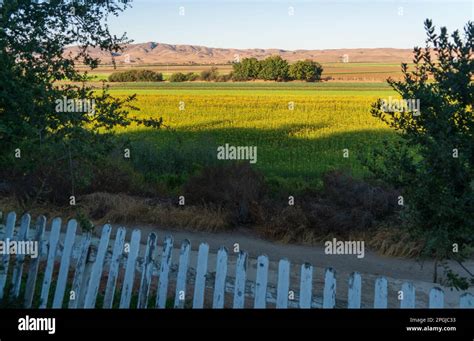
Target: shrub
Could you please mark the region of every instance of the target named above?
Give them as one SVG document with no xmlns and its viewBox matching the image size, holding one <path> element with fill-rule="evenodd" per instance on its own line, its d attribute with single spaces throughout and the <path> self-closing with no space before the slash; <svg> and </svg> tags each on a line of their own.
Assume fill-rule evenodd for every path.
<svg viewBox="0 0 474 341">
<path fill-rule="evenodd" d="M 115 72 L 110 75 L 108 79 L 111 82 L 156 82 L 163 81 L 163 77 L 162 73 L 158 73 L 150 70 L 130 70 L 126 71 L 120 72 Z"/>
<path fill-rule="evenodd" d="M 262 66 L 260 61 L 255 58 L 244 58 L 241 62 L 233 64 L 233 79 L 237 81 L 244 81 L 257 79 Z"/>
<path fill-rule="evenodd" d="M 260 62 L 261 66 L 258 76 L 261 79 L 266 80 L 283 81 L 287 81 L 289 78 L 288 72 L 289 68 L 288 62 L 279 56 L 271 56 Z"/>
<path fill-rule="evenodd" d="M 289 78 L 297 80 L 302 80 L 308 82 L 314 82 L 321 79 L 321 75 L 323 70 L 320 64 L 311 60 L 306 60 L 304 61 L 299 61 L 289 66 Z"/>
<path fill-rule="evenodd" d="M 183 73 L 179 72 L 172 74 L 169 79 L 170 82 L 184 82 L 188 80 L 187 75 Z"/>
<path fill-rule="evenodd" d="M 472 44 L 474 37 L 474 22 L 466 24 L 464 40 L 456 30 L 451 36 L 443 26 L 439 34 L 435 34 L 435 28 L 430 20 L 425 20 L 425 28 L 427 36 L 426 48 L 414 48 L 414 71 L 409 71 L 407 64 L 402 64 L 404 80 L 400 81 L 389 80 L 389 84 L 403 99 L 419 101 L 419 112 L 411 108 L 403 109 L 387 107 L 387 103 L 380 100 L 373 104 L 372 114 L 400 134 L 401 142 L 389 148 L 376 150 L 369 165 L 374 173 L 384 178 L 403 189 L 404 200 L 407 205 L 407 216 L 412 227 L 411 231 L 427 240 L 424 252 L 440 260 L 451 258 L 461 260 L 468 255 L 473 244 L 474 226 L 474 120 L 472 106 L 474 102 Z M 454 242 L 459 246 L 459 253 L 453 252 Z"/>
<path fill-rule="evenodd" d="M 200 75 L 200 79 L 204 81 L 216 81 L 219 75 L 218 69 L 215 67 L 211 67 L 211 68 L 207 70 L 203 70 Z"/>
<path fill-rule="evenodd" d="M 195 73 L 191 72 L 190 72 L 186 74 L 186 80 L 189 81 L 195 81 L 199 79 L 199 75 Z"/>
<path fill-rule="evenodd" d="M 364 230 L 375 226 L 377 221 L 381 221 L 393 216 L 397 209 L 397 199 L 398 195 L 395 190 L 387 189 L 378 185 L 374 185 L 362 180 L 356 180 L 349 175 L 339 172 L 330 172 L 323 177 L 323 189 L 316 200 L 309 198 L 304 200 L 305 204 L 304 207 L 312 227 L 324 233 L 339 233 L 346 234 L 351 231 Z"/>
<path fill-rule="evenodd" d="M 248 163 L 232 163 L 223 165 L 205 167 L 200 174 L 189 179 L 184 188 L 184 191 L 187 203 L 207 205 L 211 204 L 231 211 L 234 224 L 255 222 L 256 218 L 252 213 L 254 208 L 263 197 L 266 190 L 265 189 L 263 176 L 258 172 L 252 169 Z"/>
<path fill-rule="evenodd" d="M 223 75 L 219 75 L 216 79 L 216 82 L 227 82 L 231 80 L 232 79 L 232 75 L 230 74 L 221 74 Z"/>
</svg>

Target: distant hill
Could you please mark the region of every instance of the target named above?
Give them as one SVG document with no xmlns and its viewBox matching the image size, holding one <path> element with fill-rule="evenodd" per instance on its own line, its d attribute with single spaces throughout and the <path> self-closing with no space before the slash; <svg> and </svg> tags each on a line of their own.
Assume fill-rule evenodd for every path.
<svg viewBox="0 0 474 341">
<path fill-rule="evenodd" d="M 410 62 L 412 58 L 412 49 L 376 48 L 338 49 L 316 50 L 294 50 L 294 51 L 278 49 L 250 49 L 216 48 L 192 45 L 176 45 L 151 42 L 146 43 L 125 45 L 123 52 L 115 56 L 116 62 L 121 65 L 129 62 L 133 64 L 222 64 L 231 63 L 237 56 L 241 58 L 250 57 L 255 57 L 259 60 L 271 55 L 279 55 L 286 60 L 293 61 L 307 59 L 311 59 L 321 62 L 340 62 L 345 54 L 350 62 Z M 102 63 L 107 64 L 111 62 L 111 56 L 96 48 L 89 51 L 92 56 L 101 59 Z M 71 47 L 66 50 L 65 54 L 73 53 L 77 53 L 77 47 Z"/>
</svg>

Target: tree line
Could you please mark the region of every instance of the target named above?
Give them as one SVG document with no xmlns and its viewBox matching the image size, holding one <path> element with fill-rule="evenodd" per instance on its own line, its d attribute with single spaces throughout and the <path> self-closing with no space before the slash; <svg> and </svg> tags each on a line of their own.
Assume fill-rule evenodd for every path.
<svg viewBox="0 0 474 341">
<path fill-rule="evenodd" d="M 256 80 L 277 81 L 279 82 L 297 80 L 309 82 L 313 82 L 320 81 L 323 68 L 319 63 L 311 60 L 303 60 L 290 64 L 279 56 L 272 56 L 262 60 L 258 60 L 255 58 L 244 58 L 239 62 L 233 63 L 233 69 L 231 73 L 227 74 L 220 74 L 215 66 L 198 74 L 192 72 L 186 73 L 178 72 L 171 74 L 168 80 L 171 82 L 199 81 L 213 81 L 217 82 L 238 81 L 249 81 Z M 148 70 L 132 70 L 130 71 L 118 72 L 112 73 L 109 77 L 109 81 L 111 82 L 164 81 L 163 74 Z"/>
<path fill-rule="evenodd" d="M 260 80 L 283 81 L 300 80 L 302 81 L 313 82 L 321 80 L 321 76 L 323 69 L 319 63 L 311 60 L 298 61 L 294 64 L 290 64 L 279 56 L 270 56 L 263 60 L 258 60 L 255 58 L 245 58 L 241 61 L 233 64 L 233 68 L 232 79 L 238 81 L 244 81 L 262 79 Z"/>
</svg>

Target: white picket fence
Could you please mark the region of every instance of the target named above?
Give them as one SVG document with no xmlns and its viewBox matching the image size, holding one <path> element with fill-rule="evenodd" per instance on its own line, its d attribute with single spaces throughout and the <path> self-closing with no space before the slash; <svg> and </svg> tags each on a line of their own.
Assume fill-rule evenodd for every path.
<svg viewBox="0 0 474 341">
<path fill-rule="evenodd" d="M 130 308 L 133 296 L 136 300 L 136 308 L 145 308 L 151 305 L 157 308 L 173 307 L 178 308 L 189 307 L 196 308 L 211 307 L 217 309 L 226 307 L 241 308 L 264 308 L 272 306 L 279 308 L 331 308 L 340 307 L 336 303 L 336 273 L 330 268 L 325 270 L 322 298 L 313 291 L 313 265 L 306 263 L 301 266 L 300 285 L 294 299 L 289 300 L 290 284 L 290 262 L 284 258 L 278 262 L 277 287 L 270 286 L 268 281 L 269 259 L 264 255 L 258 256 L 255 283 L 247 280 L 248 253 L 242 251 L 238 254 L 234 274 L 228 274 L 228 251 L 221 247 L 217 253 L 215 273 L 208 272 L 209 246 L 205 243 L 200 244 L 195 269 L 190 266 L 191 243 L 187 240 L 182 243 L 177 267 L 172 262 L 173 238 L 165 237 L 160 257 L 156 257 L 158 237 L 154 232 L 149 234 L 144 253 L 140 256 L 141 230 L 132 230 L 130 241 L 126 242 L 126 230 L 122 227 L 117 229 L 114 243 L 110 246 L 112 227 L 106 224 L 102 229 L 100 238 L 94 254 L 91 242 L 93 238 L 90 232 L 76 237 L 77 224 L 75 220 L 68 221 L 64 238 L 61 233 L 61 218 L 53 219 L 50 230 L 46 232 L 46 217 L 40 216 L 33 230 L 29 232 L 31 218 L 28 213 L 23 216 L 16 231 L 16 214 L 12 211 L 7 217 L 2 240 L 38 241 L 39 257 L 26 260 L 25 255 L 18 255 L 11 259 L 9 253 L 2 254 L 0 265 L 0 300 L 9 299 L 20 300 L 25 308 L 91 308 L 98 307 L 97 300 L 99 294 L 103 299 L 102 308 Z M 362 277 L 355 271 L 349 278 L 346 308 L 369 307 L 361 302 Z M 373 308 L 388 308 L 388 283 L 386 278 L 380 276 L 375 283 Z M 402 286 L 403 298 L 400 302 L 400 308 L 415 308 L 415 286 L 407 281 Z M 444 291 L 435 286 L 429 293 L 429 308 L 444 308 Z M 465 293 L 460 295 L 459 308 L 474 308 L 474 295 Z M 192 300 L 185 295 L 192 288 Z M 79 247 L 74 249 L 75 245 L 79 236 Z M 124 274 L 120 276 L 121 268 L 125 267 Z M 54 283 L 54 293 L 49 291 Z M 174 286 L 174 294 L 168 288 Z M 43 275 L 38 279 L 39 271 Z M 233 302 L 228 298 L 233 295 Z"/>
</svg>

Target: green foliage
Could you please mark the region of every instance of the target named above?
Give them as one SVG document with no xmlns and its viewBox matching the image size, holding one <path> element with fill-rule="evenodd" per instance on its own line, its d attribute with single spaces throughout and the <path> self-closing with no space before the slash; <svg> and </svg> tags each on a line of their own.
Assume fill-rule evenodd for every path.
<svg viewBox="0 0 474 341">
<path fill-rule="evenodd" d="M 163 81 L 163 77 L 162 73 L 158 73 L 150 70 L 128 70 L 130 71 L 117 72 L 111 73 L 108 79 L 111 82 L 158 82 Z"/>
<path fill-rule="evenodd" d="M 216 81 L 219 75 L 219 73 L 216 67 L 211 67 L 211 68 L 207 70 L 203 70 L 200 75 L 200 79 L 204 81 Z"/>
<path fill-rule="evenodd" d="M 94 224 L 93 224 L 83 211 L 79 210 L 81 211 L 78 211 L 75 217 L 80 227 L 82 232 L 93 232 L 95 228 Z"/>
<path fill-rule="evenodd" d="M 287 61 L 283 59 L 279 56 L 271 56 L 260 62 L 261 64 L 261 68 L 258 75 L 259 78 L 265 80 L 281 81 L 285 81 L 289 80 L 289 75 L 288 73 L 289 69 L 289 65 Z"/>
<path fill-rule="evenodd" d="M 115 128 L 128 126 L 132 123 L 158 129 L 162 119 L 138 119 L 129 115 L 131 104 L 135 99 L 134 95 L 116 99 L 110 95 L 106 86 L 99 90 L 87 86 L 88 75 L 77 71 L 75 65 L 81 63 L 94 70 L 100 62 L 88 54 L 88 48 L 98 46 L 107 53 L 120 52 L 120 45 L 127 42 L 124 36 L 119 38 L 110 34 L 105 23 L 108 16 L 116 16 L 129 6 L 127 2 L 92 0 L 85 2 L 66 2 L 57 0 L 37 4 L 30 1 L 10 1 L 3 3 L 0 36 L 0 154 L 0 178 L 16 189 L 19 199 L 39 199 L 48 194 L 62 192 L 65 197 L 76 194 L 75 187 L 93 179 L 93 169 L 112 148 Z M 64 57 L 65 48 L 71 45 L 79 45 L 78 55 Z M 77 103 L 89 103 L 89 110 L 83 110 Z M 74 83 L 56 84 L 63 79 L 71 79 Z M 60 105 L 62 101 L 68 101 L 67 106 Z"/>
<path fill-rule="evenodd" d="M 289 78 L 297 80 L 302 80 L 308 82 L 314 82 L 320 80 L 323 69 L 320 64 L 311 60 L 307 60 L 303 61 L 299 61 L 289 66 Z"/>
<path fill-rule="evenodd" d="M 258 78 L 261 68 L 261 63 L 255 58 L 244 58 L 238 63 L 233 63 L 233 79 L 237 81 L 243 81 L 254 80 Z"/>
<path fill-rule="evenodd" d="M 472 245 L 474 237 L 474 190 L 473 186 L 474 164 L 474 120 L 472 107 L 474 102 L 474 86 L 472 82 L 474 67 L 473 51 L 474 33 L 474 24 L 470 21 L 465 27 L 463 40 L 457 30 L 449 36 L 444 26 L 437 35 L 431 21 L 427 20 L 425 24 L 427 35 L 426 48 L 414 48 L 414 70 L 409 71 L 406 64 L 401 65 L 405 80 L 401 81 L 389 80 L 389 84 L 405 99 L 420 100 L 420 112 L 407 108 L 403 110 L 389 108 L 381 99 L 373 105 L 372 114 L 399 133 L 401 141 L 391 147 L 376 152 L 370 165 L 371 170 L 402 189 L 406 207 L 405 211 L 414 232 L 426 240 L 425 253 L 440 259 L 452 258 L 459 259 L 461 254 L 453 252 L 453 243 L 457 243 L 460 249 Z"/>
<path fill-rule="evenodd" d="M 191 72 L 190 72 L 186 74 L 186 80 L 189 81 L 195 81 L 199 79 L 199 75 L 195 73 Z"/>
<path fill-rule="evenodd" d="M 184 82 L 188 80 L 188 78 L 186 74 L 179 72 L 172 74 L 169 79 L 170 82 Z"/>
<path fill-rule="evenodd" d="M 314 82 L 320 80 L 323 69 L 320 64 L 311 60 L 299 61 L 291 65 L 279 56 L 272 56 L 260 61 L 255 58 L 245 58 L 240 62 L 233 64 L 233 75 L 232 77 L 234 81 L 245 81 L 258 79 L 278 81 L 299 80 L 303 80 L 309 82 Z"/>
</svg>

